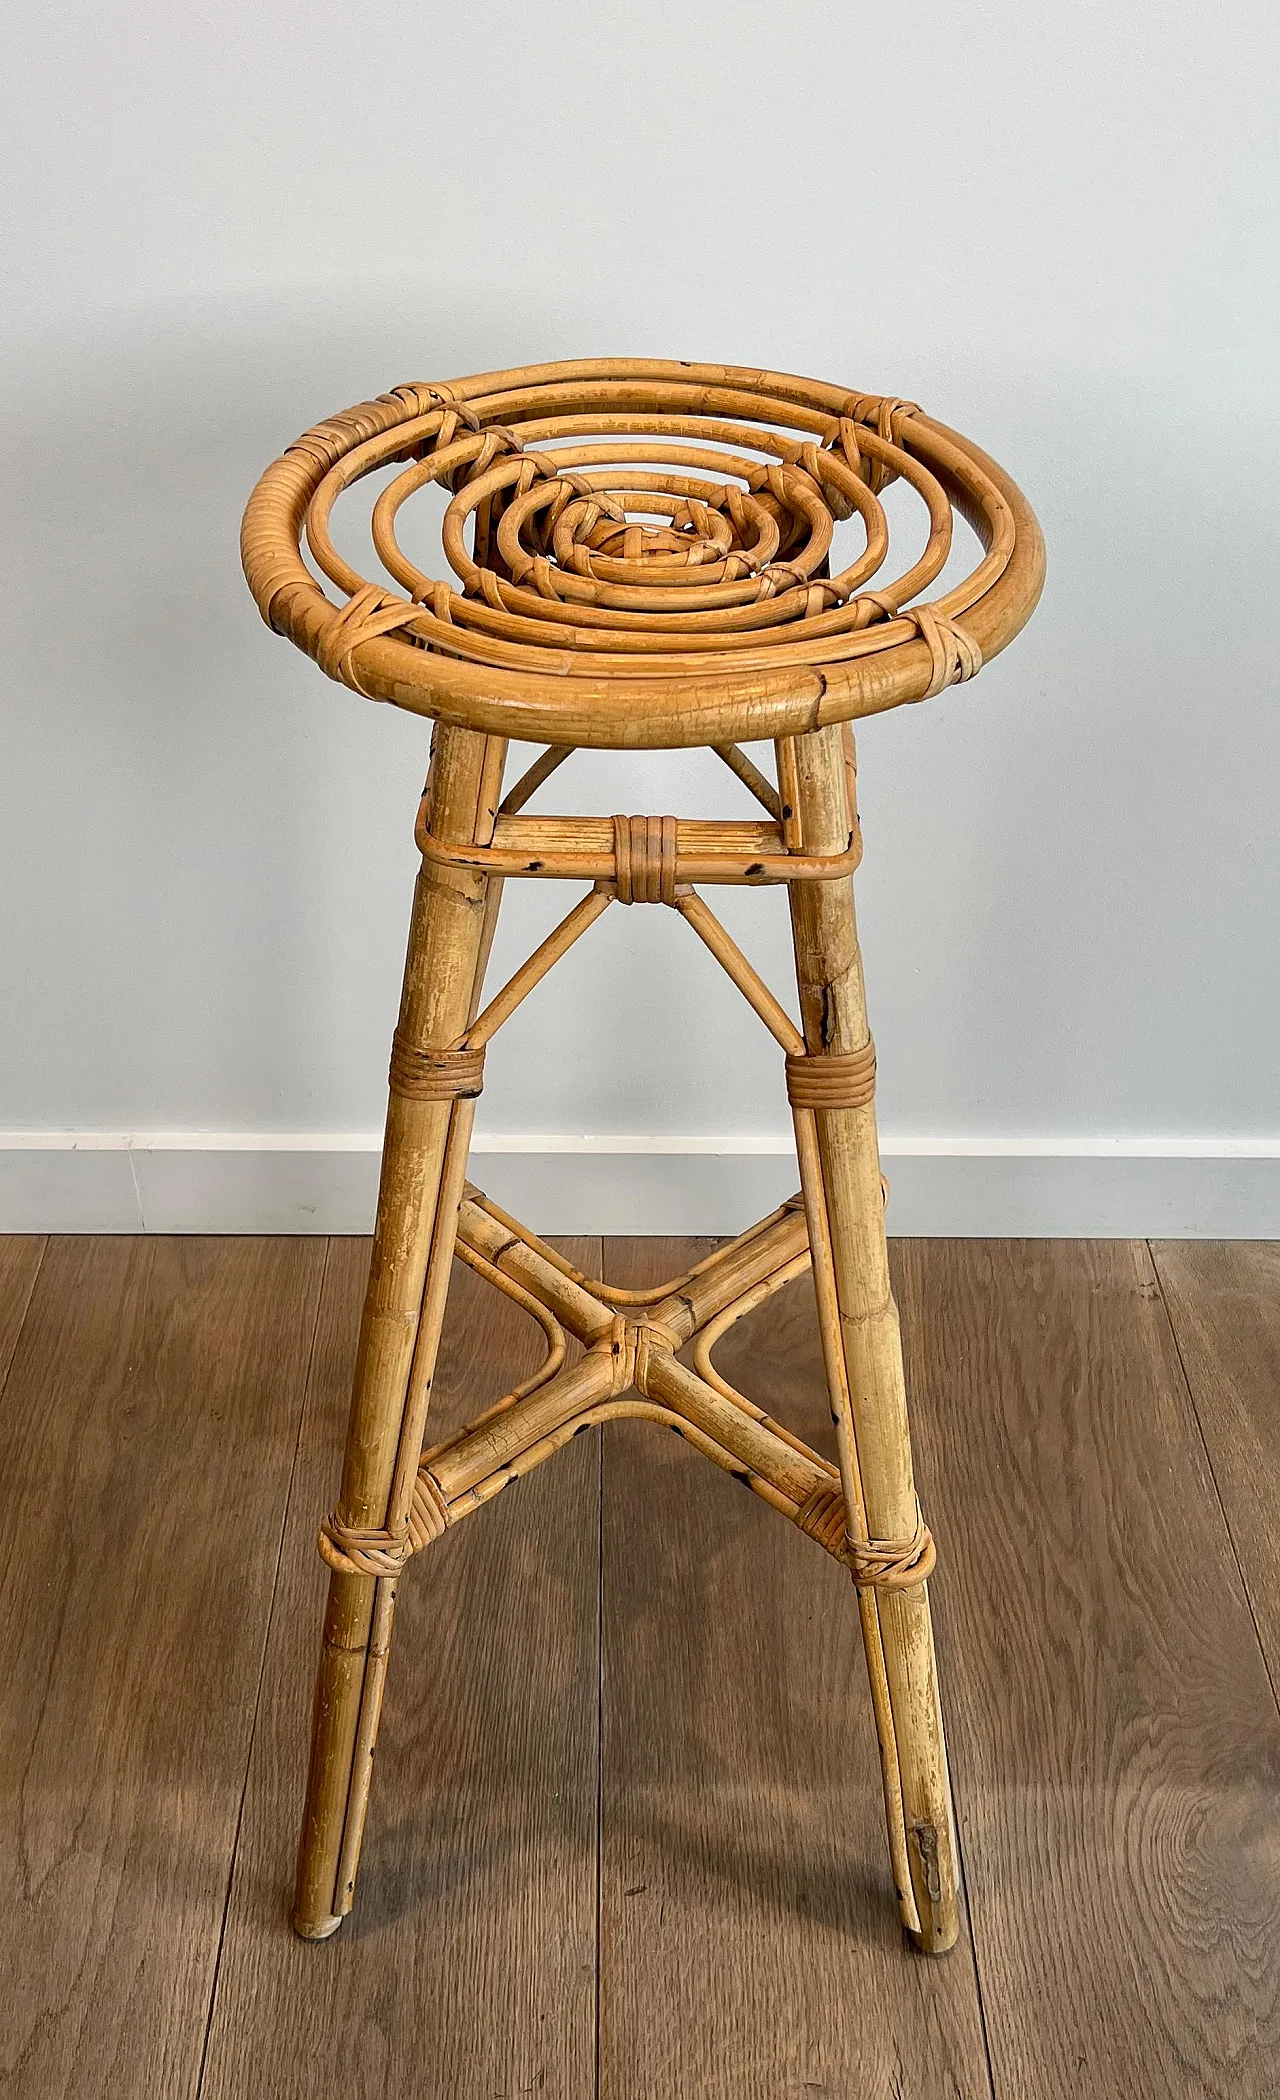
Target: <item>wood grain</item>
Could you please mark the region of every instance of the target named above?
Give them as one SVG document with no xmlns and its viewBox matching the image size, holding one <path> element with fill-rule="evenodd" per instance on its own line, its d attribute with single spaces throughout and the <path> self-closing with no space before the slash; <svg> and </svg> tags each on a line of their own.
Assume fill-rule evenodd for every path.
<svg viewBox="0 0 1280 2100">
<path fill-rule="evenodd" d="M 598 1446 L 594 1431 L 416 1561 L 406 1576 L 358 1907 L 331 1944 L 303 1947 L 286 1926 L 322 1575 L 312 1536 L 336 1480 L 368 1243 L 321 1242 L 106 1240 L 0 1242 L 0 1361 L 10 1351 L 0 1573 L 5 1993 L 0 1998 L 0 2095 L 130 2099 L 195 2092 L 216 1979 L 203 2095 L 385 2100 L 387 2091 L 586 2097 L 595 2091 L 597 1695 L 604 1694 L 599 2089 L 608 2098 L 988 2093 L 970 1941 L 939 1964 L 906 1953 L 887 1900 L 874 1740 L 850 1587 L 825 1554 L 674 1438 L 635 1423 L 611 1427 L 605 1445 L 603 1680 L 597 1678 Z M 1142 1247 L 942 1242 L 895 1246 L 921 1497 L 941 1550 L 932 1590 L 996 2100 L 1194 2100 L 1271 2095 L 1278 2049 L 1280 1725 L 1215 1487 L 1221 1489 L 1264 1643 L 1274 1639 L 1278 1249 L 1157 1246 L 1172 1330 Z M 728 1378 L 830 1452 L 813 1309 L 800 1282 L 724 1337 L 715 1359 Z M 504 1300 L 457 1276 L 435 1421 L 443 1433 L 536 1359 L 541 1341 Z M 311 1334 L 315 1347 L 224 1943 L 217 1955 Z M 611 1246 L 608 1273 L 636 1285 L 686 1266 L 703 1248 L 680 1241 Z"/>
<path fill-rule="evenodd" d="M 314 1541 L 317 1522 L 332 1499 L 344 1434 L 369 1243 L 335 1240 L 326 1284 L 248 1789 L 203 2094 L 206 2100 L 341 2093 L 345 2100 L 383 2100 L 391 2092 L 584 2099 L 594 2090 L 599 1445 L 594 1431 L 413 1560 L 403 1579 L 356 1906 L 333 1941 L 305 1945 L 289 1931 L 286 1915 L 306 1760 L 310 1692 L 324 1584 Z M 508 1301 L 455 1264 L 430 1433 L 444 1435 L 541 1360 L 542 1333 Z M 598 1241 L 569 1241 L 570 1259 L 596 1265 Z"/>
<path fill-rule="evenodd" d="M 1142 1243 L 904 1242 L 896 1263 L 922 1469 L 935 1485 L 927 1511 L 940 1543 L 935 1593 L 968 1887 L 997 2096 L 1055 2100 L 1064 2092 L 1163 2100 L 1273 2095 L 1280 2050 L 1280 1723 L 1148 1255 Z"/>
<path fill-rule="evenodd" d="M 1151 1251 L 1274 1685 L 1280 1688 L 1280 1243 L 1160 1242 Z"/>
<path fill-rule="evenodd" d="M 0 1393 L 2 1393 L 46 1245 L 44 1235 L 0 1235 Z"/>
<path fill-rule="evenodd" d="M 0 1480 L 0 1650 L 5 1658 L 0 1787 L 14 1811 L 4 1819 L 0 1913 L 6 1987 L 0 2002 L 0 2091 L 26 2100 L 192 2093 L 198 2072 L 326 1246 L 316 1240 L 65 1238 L 48 1245 L 8 1378 L 6 1463 Z"/>
<path fill-rule="evenodd" d="M 643 1424 L 613 1424 L 604 1443 L 600 2093 L 610 2100 L 806 2095 L 986 2095 L 989 2088 L 968 1939 L 946 1960 L 929 1963 L 905 1948 L 887 1875 L 879 1768 L 854 1594 L 847 1578 L 817 1547 L 676 1438 Z M 800 1281 L 730 1331 L 715 1353 L 724 1374 L 829 1455 L 833 1449 L 811 1286 Z M 606 1276 L 635 1287 L 676 1272 L 710 1244 L 649 1240 L 606 1243 Z"/>
</svg>

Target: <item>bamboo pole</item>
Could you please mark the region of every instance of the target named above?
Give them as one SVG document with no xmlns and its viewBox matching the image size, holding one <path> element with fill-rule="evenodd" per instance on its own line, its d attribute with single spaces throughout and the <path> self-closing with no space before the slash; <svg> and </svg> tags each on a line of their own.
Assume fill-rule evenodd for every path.
<svg viewBox="0 0 1280 2100">
<path fill-rule="evenodd" d="M 393 1090 L 389 1096 L 376 1226 L 359 1344 L 339 1507 L 346 1524 L 377 1529 L 391 1520 L 393 1487 L 411 1488 L 418 1455 L 403 1432 L 430 1255 L 434 1279 L 448 1274 L 472 1103 L 421 1099 Z M 394 1607 L 395 1578 L 333 1572 L 330 1580 L 293 1915 L 295 1929 L 306 1938 L 328 1938 L 349 1908 Z M 423 1050 L 442 1048 L 458 1037 L 470 1016 L 485 916 L 484 879 L 471 871 L 423 864 L 415 890 L 397 1034 L 401 1043 Z M 467 731 L 440 729 L 432 766 L 432 819 L 441 837 L 463 843 L 482 828 L 481 791 L 492 782 L 486 739 Z M 417 1360 L 418 1415 L 424 1420 L 439 1323 L 434 1305 L 425 1347 Z M 454 1187 L 443 1187 L 449 1149 Z"/>
<path fill-rule="evenodd" d="M 835 1306 L 826 1310 L 824 1342 L 842 1365 L 831 1385 L 848 1519 L 852 1533 L 861 1511 L 872 1540 L 909 1540 L 919 1522 L 911 1458 L 898 1321 L 890 1287 L 874 1108 L 869 1098 L 862 1105 L 797 1109 L 797 1134 L 816 1280 L 820 1281 L 819 1250 L 829 1247 Z M 886 1799 L 892 1851 L 900 1856 L 903 1835 L 910 1880 L 899 1892 L 905 1923 L 926 1952 L 943 1952 L 958 1935 L 956 1842 L 927 1588 L 923 1582 L 909 1588 L 872 1590 L 863 1615 L 874 1691 L 883 1658 L 893 1733 L 886 1751 Z M 789 894 L 805 1042 L 811 1059 L 852 1055 L 870 1042 L 851 882 L 793 885 Z M 844 848 L 856 821 L 847 801 L 845 758 L 839 729 L 832 727 L 794 741 L 796 813 L 807 852 L 834 853 Z M 905 1832 L 894 1830 L 900 1803 Z"/>
<path fill-rule="evenodd" d="M 459 845 L 444 841 L 428 822 L 425 807 L 416 834 L 421 852 L 441 865 L 462 866 L 491 875 L 530 877 L 551 880 L 614 881 L 616 874 L 614 819 L 597 817 L 499 815 L 491 843 Z M 673 820 L 677 882 L 758 886 L 801 879 L 830 880 L 853 871 L 860 859 L 861 843 L 856 834 L 835 859 L 787 853 L 778 825 L 737 820 Z"/>
</svg>

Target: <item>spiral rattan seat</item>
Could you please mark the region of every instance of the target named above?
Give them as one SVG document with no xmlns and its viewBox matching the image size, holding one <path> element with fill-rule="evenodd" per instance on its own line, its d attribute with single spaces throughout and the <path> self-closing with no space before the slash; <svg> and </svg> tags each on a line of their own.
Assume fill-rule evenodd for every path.
<svg viewBox="0 0 1280 2100">
<path fill-rule="evenodd" d="M 681 746 L 795 734 L 931 695 L 1000 651 L 1027 619 L 1040 591 L 1044 554 L 1033 514 L 1009 477 L 975 446 L 909 403 L 771 372 L 663 361 L 586 360 L 400 387 L 308 430 L 260 480 L 242 532 L 245 573 L 266 620 L 357 691 L 465 727 L 558 745 Z M 365 579 L 335 548 L 329 519 L 339 496 L 363 477 L 395 463 L 403 470 L 380 494 L 372 523 L 375 552 L 395 586 Z M 419 570 L 397 540 L 400 507 L 428 481 L 451 491 L 443 541 L 451 576 Z M 880 493 L 900 478 L 920 503 L 923 547 L 895 566 Z M 931 602 L 924 596 L 951 554 L 954 511 L 971 523 L 984 551 L 969 575 Z M 831 574 L 833 526 L 856 516 L 864 529 L 856 559 Z M 335 609 L 300 556 L 301 532 L 316 564 L 347 601 Z"/>
<path fill-rule="evenodd" d="M 861 857 L 852 721 L 968 680 L 1019 631 L 1038 599 L 1045 557 L 1035 517 L 1014 484 L 984 453 L 909 402 L 755 369 L 599 359 L 403 386 L 308 430 L 263 474 L 244 516 L 243 566 L 264 619 L 354 692 L 434 718 L 430 767 L 415 831 L 422 858 L 392 1057 L 381 1184 L 341 1489 L 318 1542 L 331 1574 L 294 1912 L 300 1934 L 325 1939 L 352 1906 L 398 1583 L 410 1559 L 588 1427 L 628 1415 L 668 1428 L 763 1498 L 856 1584 L 881 1756 L 891 1862 L 902 1921 L 919 1947 L 942 1952 L 958 1933 L 956 1848 L 927 1586 L 936 1551 L 915 1494 L 897 1318 L 889 1282 L 874 1104 L 875 1074 L 850 878 Z M 614 904 L 667 906 L 713 953 L 777 1044 L 795 1135 L 802 1193 L 682 1276 L 650 1291 L 626 1291 L 584 1274 L 465 1180 L 487 1043 L 558 961 Z M 710 747 L 759 805 L 750 818 L 533 814 L 526 806 L 580 747 Z M 811 1269 L 839 1462 L 832 1464 L 724 1380 L 711 1353 L 729 1324 Z M 427 1443 L 428 1410 L 451 1266 L 456 1257 L 537 1320 L 547 1341 L 542 1367 L 442 1444 Z M 699 893 L 715 883 L 787 888 L 796 963 L 798 1022 L 769 989 Z M 587 893 L 486 1004 L 483 983 L 505 880 L 579 879 Z M 368 576 L 350 565 L 338 497 L 376 473 Z M 434 484 L 444 497 L 441 559 L 425 570 L 411 554 L 414 496 Z M 547 747 L 512 786 L 505 778 L 511 739 Z M 958 582 L 957 515 L 977 538 L 972 566 Z M 772 741 L 773 779 L 739 745 Z"/>
</svg>

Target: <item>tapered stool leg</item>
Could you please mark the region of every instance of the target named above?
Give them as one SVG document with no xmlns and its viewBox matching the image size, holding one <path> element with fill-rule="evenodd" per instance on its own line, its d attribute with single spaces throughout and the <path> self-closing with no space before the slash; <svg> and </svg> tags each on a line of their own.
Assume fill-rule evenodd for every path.
<svg viewBox="0 0 1280 2100">
<path fill-rule="evenodd" d="M 898 1321 L 890 1286 L 872 1084 L 874 1075 L 851 881 L 794 882 L 789 889 L 803 1029 L 807 1053 L 791 1089 L 848 1531 L 873 1546 L 854 1567 L 881 1577 L 859 1584 L 859 1599 L 881 1749 L 891 1852 L 904 1922 L 924 1951 L 944 1952 L 958 1935 L 956 1843 L 927 1587 L 915 1577 L 925 1562 L 911 1459 Z M 831 855 L 846 849 L 856 817 L 852 804 L 852 770 L 840 730 L 830 727 L 778 748 L 784 804 L 804 852 Z M 847 1105 L 821 1105 L 824 1089 L 829 1099 L 843 1094 Z M 839 1070 L 820 1067 L 826 1058 L 848 1060 Z"/>
<path fill-rule="evenodd" d="M 339 1503 L 329 1534 L 348 1550 L 334 1554 L 315 1703 L 313 1739 L 293 1914 L 295 1929 L 306 1938 L 327 1938 L 351 1907 L 394 1611 L 398 1545 L 404 1540 L 422 1443 L 464 1179 L 474 1100 L 448 1091 L 432 1058 L 461 1034 L 472 1017 L 490 924 L 485 909 L 486 878 L 471 871 L 424 861 L 416 886 L 392 1070 L 376 1222 Z M 441 727 L 436 733 L 430 787 L 432 832 L 447 843 L 465 844 L 491 836 L 494 792 L 503 753 L 500 743 L 473 732 Z"/>
</svg>

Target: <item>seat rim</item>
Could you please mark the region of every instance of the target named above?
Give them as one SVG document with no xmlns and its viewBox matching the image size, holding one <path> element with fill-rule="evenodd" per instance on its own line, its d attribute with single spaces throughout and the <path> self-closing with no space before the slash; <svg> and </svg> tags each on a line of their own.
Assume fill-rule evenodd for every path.
<svg viewBox="0 0 1280 2100">
<path fill-rule="evenodd" d="M 734 672 L 719 660 L 715 672 L 638 677 L 578 671 L 514 670 L 445 655 L 390 632 L 362 638 L 350 652 L 350 683 L 367 696 L 452 725 L 519 740 L 591 748 L 685 748 L 798 734 L 922 699 L 934 681 L 935 655 L 921 634 L 838 661 Z M 329 598 L 301 559 L 300 535 L 308 504 L 334 464 L 366 440 L 422 416 L 427 401 L 466 405 L 520 386 L 619 381 L 751 389 L 832 417 L 844 413 L 851 398 L 878 407 L 882 399 L 794 375 L 666 360 L 573 360 L 469 377 L 436 387 L 415 382 L 317 425 L 266 470 L 251 495 L 241 532 L 245 575 L 265 620 L 313 657 L 322 655 L 345 611 Z M 1045 570 L 1044 539 L 1031 506 L 1009 474 L 973 441 L 914 407 L 910 413 L 911 452 L 923 461 L 986 548 L 992 523 L 963 475 L 966 465 L 993 485 L 1012 519 L 1013 544 L 1001 574 L 963 612 L 964 631 L 988 662 L 1017 636 L 1040 600 Z"/>
</svg>

